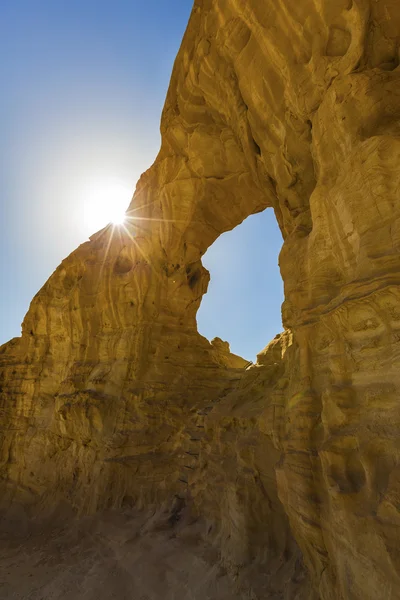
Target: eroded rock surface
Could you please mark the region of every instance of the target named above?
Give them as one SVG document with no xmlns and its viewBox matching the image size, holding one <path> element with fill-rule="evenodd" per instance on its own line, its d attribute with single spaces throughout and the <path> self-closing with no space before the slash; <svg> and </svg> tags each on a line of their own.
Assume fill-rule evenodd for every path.
<svg viewBox="0 0 400 600">
<path fill-rule="evenodd" d="M 180 500 L 210 524 L 204 535 L 218 550 L 218 559 L 236 578 L 247 577 L 257 598 L 268 597 L 375 600 L 400 598 L 400 468 L 399 464 L 400 260 L 399 156 L 400 81 L 399 56 L 400 8 L 395 0 L 197 0 L 175 64 L 161 122 L 162 146 L 154 165 L 140 179 L 131 204 L 127 231 L 102 230 L 66 258 L 35 298 L 24 321 L 22 335 L 0 348 L 2 503 L 29 506 L 32 512 L 67 503 L 82 513 L 129 506 L 141 507 Z M 285 333 L 273 340 L 250 369 L 228 354 L 223 344 L 211 344 L 196 332 L 196 313 L 209 278 L 200 257 L 220 234 L 267 207 L 273 208 L 285 241 L 279 259 L 285 290 L 283 317 Z M 310 575 L 312 593 L 304 576 L 302 559 Z"/>
</svg>

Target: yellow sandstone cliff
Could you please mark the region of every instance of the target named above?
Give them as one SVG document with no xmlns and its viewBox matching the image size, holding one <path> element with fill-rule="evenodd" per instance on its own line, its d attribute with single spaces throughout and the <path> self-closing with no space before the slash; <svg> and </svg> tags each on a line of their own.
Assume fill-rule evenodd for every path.
<svg viewBox="0 0 400 600">
<path fill-rule="evenodd" d="M 1 502 L 5 510 L 18 503 L 33 514 L 69 504 L 82 515 L 108 509 L 157 506 L 180 503 L 209 525 L 204 537 L 218 550 L 216 560 L 237 580 L 246 577 L 254 598 L 320 598 L 324 600 L 395 600 L 400 598 L 400 253 L 400 71 L 399 66 L 400 8 L 396 0 L 197 0 L 175 64 L 162 117 L 162 148 L 153 166 L 140 178 L 129 211 L 127 230 L 105 228 L 67 257 L 32 301 L 20 336 L 0 348 L 1 430 Z M 273 208 L 284 238 L 279 260 L 286 295 L 282 310 L 285 332 L 270 343 L 250 368 L 217 340 L 212 345 L 196 331 L 196 313 L 210 278 L 200 259 L 220 234 L 267 207 Z"/>
</svg>

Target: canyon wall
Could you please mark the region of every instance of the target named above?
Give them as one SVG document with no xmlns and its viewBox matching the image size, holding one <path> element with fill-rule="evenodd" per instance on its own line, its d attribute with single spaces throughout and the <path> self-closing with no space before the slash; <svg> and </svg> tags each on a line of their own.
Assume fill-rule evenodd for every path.
<svg viewBox="0 0 400 600">
<path fill-rule="evenodd" d="M 68 504 L 81 514 L 129 506 L 144 507 L 165 502 L 186 504 L 209 524 L 208 535 L 219 550 L 219 560 L 240 578 L 246 574 L 258 598 L 280 593 L 273 580 L 282 583 L 287 598 L 383 600 L 400 598 L 400 410 L 398 400 L 400 381 L 400 204 L 400 77 L 399 60 L 400 8 L 394 0 L 196 0 L 174 68 L 161 122 L 162 146 L 154 164 L 139 180 L 124 228 L 105 228 L 67 257 L 32 301 L 20 336 L 0 348 L 1 438 L 0 462 L 3 508 L 18 504 L 35 511 Z M 212 345 L 196 331 L 196 313 L 210 278 L 200 258 L 219 235 L 267 207 L 273 208 L 284 239 L 279 261 L 286 295 L 282 310 L 285 332 L 273 340 L 250 368 L 218 339 Z M 311 592 L 302 564 L 313 582 Z"/>
</svg>

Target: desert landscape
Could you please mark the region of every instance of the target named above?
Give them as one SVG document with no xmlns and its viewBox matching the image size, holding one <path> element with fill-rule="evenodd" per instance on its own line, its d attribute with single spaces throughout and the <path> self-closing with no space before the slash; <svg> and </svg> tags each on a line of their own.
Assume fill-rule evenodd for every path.
<svg viewBox="0 0 400 600">
<path fill-rule="evenodd" d="M 58 600 L 82 599 L 157 600 L 400 600 L 400 368 L 400 54 L 400 5 L 394 0 L 196 0 L 175 62 L 161 120 L 162 145 L 154 164 L 140 177 L 123 227 L 110 225 L 95 233 L 64 260 L 33 299 L 22 326 L 22 334 L 0 347 L 1 599 Z M 238 226 L 246 217 L 272 207 L 284 240 L 279 259 L 285 297 L 282 307 L 283 330 L 260 351 L 254 364 L 230 352 L 229 343 L 217 338 L 211 342 L 197 332 L 196 314 L 210 279 L 201 257 L 220 235 Z"/>
</svg>

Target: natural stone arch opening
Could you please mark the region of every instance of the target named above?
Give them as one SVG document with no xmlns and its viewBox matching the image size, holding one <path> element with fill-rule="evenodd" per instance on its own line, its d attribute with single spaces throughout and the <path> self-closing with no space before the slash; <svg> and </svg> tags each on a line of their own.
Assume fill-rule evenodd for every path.
<svg viewBox="0 0 400 600">
<path fill-rule="evenodd" d="M 0 421 L 6 436 L 2 451 L 5 491 L 0 500 L 53 505 L 59 497 L 89 513 L 133 498 L 139 507 L 159 505 L 178 495 L 193 500 L 200 514 L 215 517 L 215 540 L 225 563 L 239 568 L 259 562 L 265 582 L 266 564 L 297 564 L 296 554 L 287 552 L 294 534 L 322 600 L 334 597 L 377 598 L 398 589 L 398 440 L 399 302 L 398 118 L 399 73 L 385 40 L 392 38 L 394 20 L 386 20 L 384 2 L 308 2 L 288 12 L 286 2 L 224 2 L 197 2 L 175 66 L 161 123 L 162 147 L 153 167 L 140 179 L 132 206 L 141 226 L 136 236 L 112 241 L 99 233 L 67 258 L 33 300 L 20 337 L 1 349 L 1 382 L 5 411 Z M 210 277 L 200 260 L 217 237 L 268 206 L 272 205 L 286 241 L 280 254 L 285 293 L 283 320 L 287 332 L 269 345 L 256 368 L 232 369 L 196 330 L 196 314 Z M 185 444 L 200 446 L 203 428 L 205 460 L 199 470 L 186 462 L 201 454 Z M 336 35 L 337 26 L 352 32 L 349 50 Z M 368 28 L 376 21 L 380 26 L 371 37 Z M 132 268 L 121 260 L 127 248 Z M 268 27 L 273 14 L 277 27 Z"/>
<path fill-rule="evenodd" d="M 210 272 L 210 280 L 207 292 L 203 297 L 197 315 L 198 332 L 211 340 L 215 337 L 228 341 L 232 352 L 254 362 L 257 354 L 282 329 L 281 306 L 283 299 L 283 285 L 278 264 L 278 257 L 283 241 L 273 210 L 265 210 L 259 213 L 251 215 L 232 230 L 221 235 L 207 251 L 202 258 L 203 266 Z"/>
</svg>

